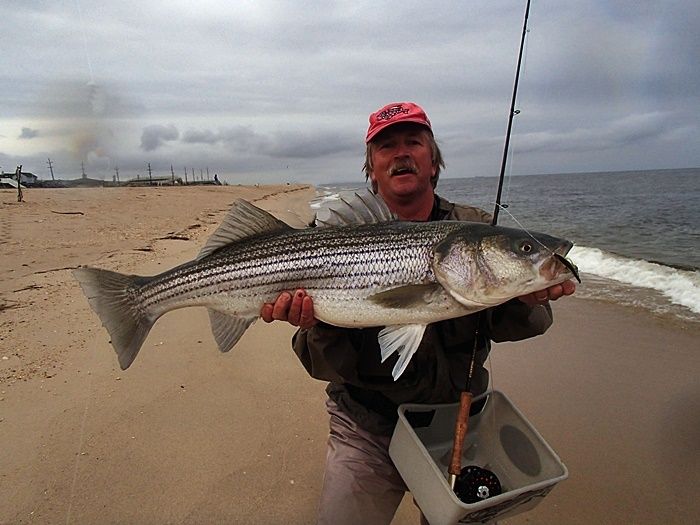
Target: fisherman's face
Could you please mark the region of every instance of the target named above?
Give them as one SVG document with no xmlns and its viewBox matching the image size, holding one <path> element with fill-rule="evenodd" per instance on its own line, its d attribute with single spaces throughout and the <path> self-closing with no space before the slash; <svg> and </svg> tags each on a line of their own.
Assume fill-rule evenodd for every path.
<svg viewBox="0 0 700 525">
<path fill-rule="evenodd" d="M 393 125 L 381 132 L 373 141 L 371 180 L 376 183 L 379 193 L 387 202 L 396 201 L 405 201 L 428 192 L 432 194 L 433 190 L 431 180 L 435 176 L 436 169 L 433 162 L 429 131 L 417 124 L 406 123 Z"/>
</svg>

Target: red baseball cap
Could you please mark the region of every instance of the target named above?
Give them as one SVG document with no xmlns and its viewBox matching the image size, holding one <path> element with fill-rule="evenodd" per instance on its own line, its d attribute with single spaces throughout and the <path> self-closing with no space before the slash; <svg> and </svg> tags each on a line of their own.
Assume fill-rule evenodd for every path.
<svg viewBox="0 0 700 525">
<path fill-rule="evenodd" d="M 416 104 L 411 102 L 399 102 L 389 104 L 381 108 L 369 116 L 369 125 L 365 142 L 368 143 L 382 130 L 394 124 L 405 122 L 413 122 L 425 126 L 432 132 L 431 124 L 424 110 Z"/>
</svg>

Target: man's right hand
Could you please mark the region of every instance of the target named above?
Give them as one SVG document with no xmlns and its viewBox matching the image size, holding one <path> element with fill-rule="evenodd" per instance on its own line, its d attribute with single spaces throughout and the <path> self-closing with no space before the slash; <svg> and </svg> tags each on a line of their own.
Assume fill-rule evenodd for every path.
<svg viewBox="0 0 700 525">
<path fill-rule="evenodd" d="M 261 317 L 265 322 L 269 323 L 275 320 L 285 321 L 293 325 L 304 329 L 308 329 L 317 324 L 318 320 L 314 317 L 313 300 L 303 289 L 298 289 L 293 295 L 288 292 L 282 292 L 275 301 L 274 303 L 265 303 L 261 309 Z"/>
</svg>

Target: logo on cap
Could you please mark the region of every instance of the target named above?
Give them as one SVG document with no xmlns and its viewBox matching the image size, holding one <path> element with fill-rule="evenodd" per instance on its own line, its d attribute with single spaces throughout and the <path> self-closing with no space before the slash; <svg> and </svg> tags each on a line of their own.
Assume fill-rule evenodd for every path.
<svg viewBox="0 0 700 525">
<path fill-rule="evenodd" d="M 389 107 L 380 112 L 376 117 L 376 121 L 386 121 L 391 119 L 399 114 L 407 114 L 411 111 L 402 107 L 404 106 L 401 104 Z"/>
</svg>

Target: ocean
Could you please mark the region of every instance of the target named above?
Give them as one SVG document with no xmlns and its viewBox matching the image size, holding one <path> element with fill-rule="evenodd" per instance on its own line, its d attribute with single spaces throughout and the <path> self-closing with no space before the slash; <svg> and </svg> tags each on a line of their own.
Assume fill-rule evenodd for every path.
<svg viewBox="0 0 700 525">
<path fill-rule="evenodd" d="M 614 302 L 643 309 L 684 322 L 700 323 L 700 168 L 685 169 L 509 176 L 504 183 L 501 202 L 508 208 L 499 212 L 498 225 L 524 228 L 566 238 L 576 244 L 568 256 L 582 271 L 583 283 L 577 288 L 576 296 Z M 474 205 L 493 213 L 498 181 L 497 177 L 441 178 L 437 188 L 437 193 L 451 201 Z M 336 198 L 338 193 L 364 186 L 359 182 L 318 186 L 321 200 Z"/>
</svg>

